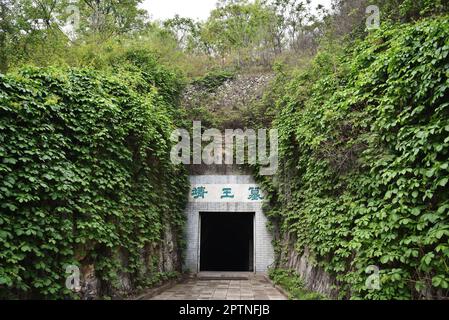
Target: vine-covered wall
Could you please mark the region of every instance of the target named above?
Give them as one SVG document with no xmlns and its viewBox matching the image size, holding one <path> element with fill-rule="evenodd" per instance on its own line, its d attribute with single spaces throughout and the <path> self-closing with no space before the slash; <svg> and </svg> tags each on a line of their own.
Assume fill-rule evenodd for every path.
<svg viewBox="0 0 449 320">
<path fill-rule="evenodd" d="M 449 32 L 449 18 L 445 17 L 397 26 L 389 25 L 371 34 L 367 39 L 345 47 L 331 45 L 320 52 L 309 67 L 292 74 L 287 84 L 277 80 L 275 91 L 282 91 L 275 105 L 279 112 L 273 123 L 279 129 L 281 170 L 275 179 L 264 180 L 265 189 L 270 191 L 271 206 L 266 210 L 278 234 L 278 267 L 291 267 L 296 265 L 288 260 L 305 255 L 322 279 L 324 271 L 329 277 L 323 285 L 328 294 L 337 291 L 342 298 L 396 299 L 449 297 Z M 366 271 L 371 264 L 380 268 L 380 290 L 371 290 L 365 285 L 369 275 Z M 310 278 L 310 268 L 300 268 L 300 272 L 308 269 L 309 287 L 314 288 L 314 277 Z M 281 70 L 280 78 L 286 79 Z"/>
<path fill-rule="evenodd" d="M 113 72 L 100 72 L 87 69 L 26 68 L 16 73 L 0 76 L 0 298 L 52 298 L 75 297 L 66 287 L 66 266 L 73 265 L 81 268 L 83 280 L 88 285 L 81 294 L 108 297 L 127 294 L 176 274 L 181 265 L 183 214 L 188 186 L 185 168 L 173 166 L 170 160 L 170 134 L 175 127 L 177 84 L 173 74 L 151 63 L 141 70 Z M 123 59 L 131 65 L 136 56 L 141 63 L 153 60 L 132 53 Z"/>
</svg>

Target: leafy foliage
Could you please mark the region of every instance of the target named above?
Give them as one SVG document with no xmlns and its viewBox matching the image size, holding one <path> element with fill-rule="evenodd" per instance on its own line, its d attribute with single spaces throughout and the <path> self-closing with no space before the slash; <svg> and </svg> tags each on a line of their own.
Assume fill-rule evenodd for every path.
<svg viewBox="0 0 449 320">
<path fill-rule="evenodd" d="M 57 298 L 70 295 L 65 286 L 65 265 L 93 264 L 106 294 L 119 287 L 118 273 L 131 274 L 133 288 L 144 284 L 153 271 L 146 267 L 142 255 L 160 242 L 166 227 L 181 230 L 183 223 L 182 211 L 184 206 L 187 183 L 185 169 L 172 166 L 169 158 L 171 130 L 174 126 L 168 105 L 147 80 L 138 73 L 122 73 L 117 77 L 85 69 L 42 69 L 26 68 L 15 74 L 0 77 L 0 297 Z M 117 254 L 126 257 L 127 264 L 123 265 Z M 145 86 L 149 88 L 146 93 L 138 91 Z M 159 81 L 165 78 L 155 76 Z"/>
<path fill-rule="evenodd" d="M 276 179 L 263 181 L 267 190 L 271 190 L 271 207 L 268 212 L 272 220 L 280 225 L 280 234 L 290 234 L 298 251 L 308 248 L 320 266 L 335 277 L 343 297 L 378 299 L 441 298 L 449 296 L 449 196 L 448 192 L 449 94 L 449 25 L 447 17 L 383 29 L 369 36 L 366 40 L 348 48 L 323 50 L 315 59 L 311 67 L 294 74 L 277 103 L 280 110 L 274 122 L 279 131 L 280 143 L 281 170 Z M 368 276 L 365 271 L 369 265 L 377 265 L 381 270 L 381 290 L 368 290 L 364 284 Z"/>
<path fill-rule="evenodd" d="M 230 71 L 224 70 L 215 70 L 217 71 L 212 71 L 203 76 L 196 79 L 191 83 L 196 86 L 201 90 L 204 90 L 208 92 L 213 92 L 227 81 L 234 79 L 235 73 Z"/>
<path fill-rule="evenodd" d="M 294 270 L 276 269 L 270 269 L 269 272 L 269 276 L 275 284 L 280 286 L 288 292 L 289 299 L 294 300 L 323 300 L 326 298 L 319 294 L 306 289 L 305 288 L 305 283 L 301 278 Z"/>
<path fill-rule="evenodd" d="M 65 264 L 94 264 L 106 295 L 119 288 L 119 273 L 130 273 L 133 287 L 146 286 L 172 275 L 156 269 L 157 261 L 151 251 L 160 242 L 165 228 L 181 229 L 186 180 L 184 170 L 169 164 L 169 133 L 174 126 L 185 127 L 184 121 L 201 119 L 208 127 L 231 123 L 267 127 L 273 124 L 280 130 L 281 171 L 275 179 L 262 181 L 272 201 L 268 214 L 281 235 L 291 238 L 299 252 L 307 247 L 320 266 L 333 275 L 344 297 L 379 299 L 440 298 L 448 296 L 449 277 L 448 166 L 448 16 L 400 26 L 394 25 L 449 13 L 447 0 L 334 0 L 331 12 L 322 7 L 315 11 L 299 0 L 222 0 L 205 23 L 179 17 L 160 23 L 146 21 L 146 13 L 139 8 L 140 0 L 79 1 L 80 24 L 73 37 L 63 30 L 71 18 L 70 1 L 32 0 L 0 0 L 0 72 L 16 71 L 0 79 L 0 297 L 58 298 L 71 295 L 64 288 Z M 216 70 L 265 71 L 273 65 L 278 74 L 272 88 L 256 106 L 219 114 L 199 105 L 182 112 L 177 106 L 184 73 L 209 94 L 235 75 Z M 380 6 L 383 29 L 369 36 L 365 28 L 366 8 L 370 3 Z M 381 291 L 367 291 L 365 268 L 373 263 L 381 268 Z M 22 68 L 26 65 L 61 67 L 44 69 Z M 287 65 L 301 65 L 301 69 L 290 73 Z M 163 64 L 182 70 L 169 72 Z M 280 273 L 281 279 L 296 276 Z M 277 247 L 281 259 L 285 248 Z M 349 46 L 335 45 L 350 40 Z M 308 64 L 321 45 L 320 53 Z"/>
</svg>

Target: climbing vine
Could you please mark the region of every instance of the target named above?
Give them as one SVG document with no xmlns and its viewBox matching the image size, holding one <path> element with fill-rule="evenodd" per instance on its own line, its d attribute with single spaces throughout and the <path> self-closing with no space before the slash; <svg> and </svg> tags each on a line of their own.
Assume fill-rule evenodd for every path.
<svg viewBox="0 0 449 320">
<path fill-rule="evenodd" d="M 159 95 L 156 79 L 165 79 L 161 72 L 149 82 L 150 74 L 143 72 L 122 72 L 117 75 L 83 69 L 44 69 L 26 68 L 15 74 L 0 75 L 0 298 L 51 298 L 74 297 L 65 286 L 65 266 L 70 265 L 93 265 L 104 294 L 120 290 L 119 274 L 128 274 L 133 288 L 152 280 L 152 264 L 144 260 L 147 252 L 160 242 L 167 227 L 179 235 L 184 221 L 182 214 L 187 186 L 186 175 L 183 168 L 173 166 L 170 161 L 170 133 L 174 127 L 172 115 L 174 107 L 166 89 L 164 97 Z"/>
<path fill-rule="evenodd" d="M 276 179 L 266 179 L 262 182 L 272 193 L 268 214 L 279 227 L 280 235 L 289 234 L 298 253 L 307 249 L 320 267 L 335 277 L 341 297 L 380 299 L 440 298 L 449 296 L 449 155 L 449 29 L 448 16 L 379 30 L 355 45 L 322 50 L 309 68 L 293 74 L 278 99 L 277 106 L 280 110 L 273 123 L 279 129 L 281 169 Z M 368 289 L 366 267 L 374 265 L 380 268 L 380 290 Z M 280 257 L 285 249 L 281 246 L 278 250 Z"/>
</svg>

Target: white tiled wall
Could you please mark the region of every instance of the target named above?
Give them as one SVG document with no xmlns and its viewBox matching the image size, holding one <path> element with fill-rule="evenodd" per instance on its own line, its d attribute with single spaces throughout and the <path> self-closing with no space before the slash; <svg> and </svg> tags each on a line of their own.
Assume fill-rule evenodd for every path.
<svg viewBox="0 0 449 320">
<path fill-rule="evenodd" d="M 186 231 L 187 247 L 186 256 L 184 264 L 184 269 L 194 273 L 198 272 L 199 254 L 199 212 L 230 212 L 255 213 L 255 272 L 265 272 L 274 260 L 274 253 L 272 245 L 272 237 L 267 228 L 267 219 L 263 213 L 261 202 L 253 203 L 244 202 L 234 203 L 223 202 L 219 203 L 214 202 L 204 203 L 189 202 L 186 209 L 187 221 Z M 191 176 L 190 179 L 191 184 L 253 184 L 255 182 L 251 176 L 227 175 L 205 175 L 201 176 Z"/>
</svg>

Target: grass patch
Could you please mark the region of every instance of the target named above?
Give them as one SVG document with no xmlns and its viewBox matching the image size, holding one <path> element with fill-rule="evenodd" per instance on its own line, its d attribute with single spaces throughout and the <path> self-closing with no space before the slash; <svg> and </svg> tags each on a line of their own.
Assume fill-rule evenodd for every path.
<svg viewBox="0 0 449 320">
<path fill-rule="evenodd" d="M 316 292 L 311 291 L 305 288 L 305 284 L 298 273 L 294 270 L 276 269 L 270 269 L 269 272 L 269 276 L 272 281 L 277 285 L 283 288 L 288 294 L 288 298 L 291 300 L 326 300 L 327 298 L 323 295 Z"/>
<path fill-rule="evenodd" d="M 208 73 L 202 77 L 196 78 L 193 82 L 193 84 L 198 86 L 210 93 L 215 92 L 216 89 L 224 84 L 226 81 L 234 79 L 236 75 L 234 72 L 227 70 L 218 70 L 216 71 L 212 71 Z"/>
</svg>

